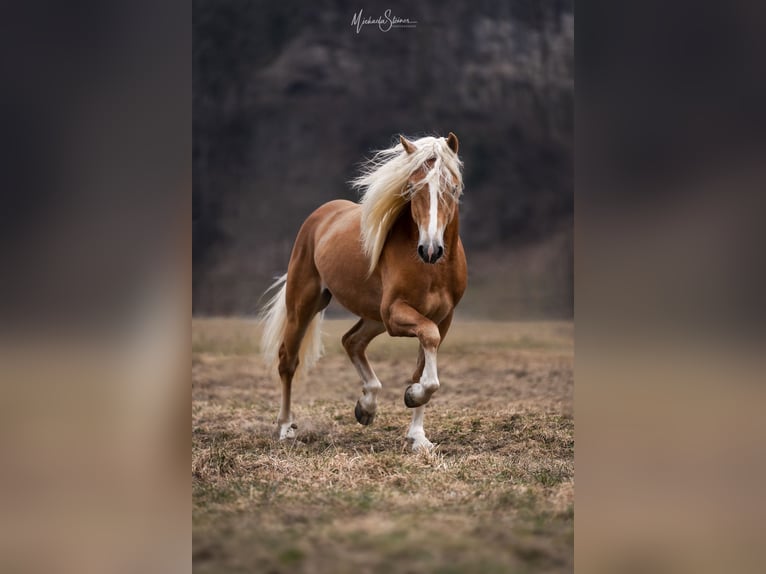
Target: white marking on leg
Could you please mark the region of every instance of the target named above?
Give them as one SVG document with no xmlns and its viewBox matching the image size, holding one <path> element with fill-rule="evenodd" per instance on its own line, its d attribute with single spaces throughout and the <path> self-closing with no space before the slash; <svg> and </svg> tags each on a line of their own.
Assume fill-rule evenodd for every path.
<svg viewBox="0 0 766 574">
<path fill-rule="evenodd" d="M 433 444 L 426 438 L 423 425 L 424 419 L 425 405 L 413 409 L 412 421 L 407 434 L 407 438 L 412 440 L 412 449 L 415 453 L 423 449 L 429 449 L 433 448 Z"/>
<path fill-rule="evenodd" d="M 359 399 L 362 407 L 368 414 L 372 414 L 376 412 L 377 408 L 377 394 L 382 389 L 382 385 L 378 379 L 375 376 L 374 378 L 363 382 L 363 396 Z"/>
<path fill-rule="evenodd" d="M 280 424 L 280 440 L 290 439 L 291 438 L 295 438 L 295 430 L 296 426 L 290 421 Z"/>
<path fill-rule="evenodd" d="M 277 420 L 277 422 L 279 429 L 279 437 L 281 441 L 287 438 L 294 438 L 295 434 L 293 426 L 292 416 L 289 408 L 289 404 L 285 405 L 284 397 Z"/>
<path fill-rule="evenodd" d="M 431 396 L 440 386 L 437 373 L 437 354 L 435 350 L 424 350 L 425 361 L 425 365 L 423 373 L 419 382 L 412 385 L 410 389 L 410 395 L 418 402 L 424 401 L 427 402 Z"/>
<path fill-rule="evenodd" d="M 377 409 L 377 394 L 382 389 L 382 385 L 369 364 L 369 363 L 356 356 L 351 360 L 362 378 L 362 385 L 363 395 L 359 400 L 362 407 L 368 414 L 374 414 Z"/>
<path fill-rule="evenodd" d="M 424 375 L 421 379 L 421 383 L 428 394 L 435 392 L 440 386 L 437 373 L 437 355 L 436 350 L 424 350 L 425 362 Z"/>
</svg>

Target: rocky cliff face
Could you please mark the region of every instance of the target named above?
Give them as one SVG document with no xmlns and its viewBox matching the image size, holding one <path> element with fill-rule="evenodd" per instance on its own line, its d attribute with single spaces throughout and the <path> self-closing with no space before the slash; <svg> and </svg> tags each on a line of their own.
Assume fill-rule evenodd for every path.
<svg viewBox="0 0 766 574">
<path fill-rule="evenodd" d="M 354 175 L 355 165 L 373 149 L 388 145 L 396 134 L 456 133 L 460 137 L 466 188 L 461 214 L 462 233 L 469 256 L 476 299 L 466 298 L 466 309 L 481 314 L 500 306 L 506 315 L 571 315 L 572 225 L 573 48 L 574 28 L 571 2 L 546 1 L 403 3 L 389 2 L 377 7 L 344 1 L 312 3 L 198 0 L 194 2 L 194 311 L 201 313 L 250 313 L 269 278 L 285 270 L 294 236 L 303 219 L 321 203 L 336 198 L 357 199 L 346 183 Z M 357 31 L 350 21 L 359 10 L 375 18 L 391 8 L 392 15 L 417 21 L 416 27 L 382 32 L 372 24 Z"/>
</svg>

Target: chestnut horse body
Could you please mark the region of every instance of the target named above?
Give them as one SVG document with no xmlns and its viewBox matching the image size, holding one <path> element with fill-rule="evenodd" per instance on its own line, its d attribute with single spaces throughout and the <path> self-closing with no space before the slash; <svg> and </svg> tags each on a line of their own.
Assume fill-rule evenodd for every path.
<svg viewBox="0 0 766 574">
<path fill-rule="evenodd" d="M 282 386 L 282 401 L 278 422 L 281 439 L 295 436 L 290 407 L 292 382 L 298 367 L 307 368 L 322 354 L 319 327 L 323 311 L 332 298 L 361 319 L 343 336 L 342 343 L 362 381 L 362 395 L 356 404 L 355 415 L 360 424 L 371 424 L 377 411 L 376 395 L 382 386 L 364 353 L 371 340 L 385 331 L 392 336 L 418 337 L 420 345 L 417 364 L 404 397 L 406 406 L 413 409 L 413 418 L 407 435 L 414 451 L 431 448 L 423 427 L 424 407 L 439 386 L 436 360 L 438 347 L 449 329 L 453 313 L 465 290 L 467 273 L 465 255 L 459 235 L 458 201 L 463 188 L 457 138 L 451 132 L 448 138 L 422 138 L 411 142 L 402 136 L 398 145 L 377 153 L 353 184 L 365 192 L 359 204 L 339 199 L 322 205 L 306 219 L 296 238 L 286 275 L 274 283 L 279 289 L 264 309 L 263 351 L 267 359 L 277 362 Z"/>
</svg>

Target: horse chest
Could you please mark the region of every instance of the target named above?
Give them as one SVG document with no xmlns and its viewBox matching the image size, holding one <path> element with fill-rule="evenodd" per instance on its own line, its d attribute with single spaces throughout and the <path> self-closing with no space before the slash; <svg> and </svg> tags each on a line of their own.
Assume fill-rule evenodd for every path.
<svg viewBox="0 0 766 574">
<path fill-rule="evenodd" d="M 452 296 L 446 289 L 431 290 L 426 295 L 424 304 L 421 313 L 428 318 L 438 322 L 450 312 L 454 306 Z"/>
<path fill-rule="evenodd" d="M 454 308 L 455 295 L 452 288 L 453 283 L 442 276 L 422 271 L 416 274 L 408 274 L 407 278 L 401 277 L 402 281 L 396 290 L 398 297 L 406 301 L 423 315 L 433 320 L 438 320 L 447 315 Z"/>
</svg>

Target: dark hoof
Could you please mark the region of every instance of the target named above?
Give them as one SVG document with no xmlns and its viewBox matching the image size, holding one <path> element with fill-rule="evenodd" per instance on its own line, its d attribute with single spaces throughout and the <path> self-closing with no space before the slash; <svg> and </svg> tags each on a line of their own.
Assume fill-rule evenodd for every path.
<svg viewBox="0 0 766 574">
<path fill-rule="evenodd" d="M 365 411 L 363 409 L 359 401 L 357 401 L 354 413 L 357 421 L 361 424 L 366 426 L 371 424 L 375 418 L 375 413 L 369 414 Z"/>
<path fill-rule="evenodd" d="M 404 399 L 405 405 L 409 408 L 415 408 L 421 406 L 425 403 L 417 402 L 412 393 L 412 386 L 411 384 L 405 389 Z"/>
</svg>

